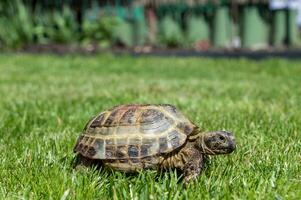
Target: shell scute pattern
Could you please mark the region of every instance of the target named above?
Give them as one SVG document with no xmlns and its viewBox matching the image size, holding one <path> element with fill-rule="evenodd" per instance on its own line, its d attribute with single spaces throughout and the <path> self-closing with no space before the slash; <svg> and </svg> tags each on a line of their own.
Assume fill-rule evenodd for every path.
<svg viewBox="0 0 301 200">
<path fill-rule="evenodd" d="M 146 110 L 142 113 L 140 123 L 140 132 L 144 134 L 159 134 L 167 130 L 173 126 L 174 122 L 170 117 L 168 117 L 158 110 L 153 109 L 150 109 Z"/>
<path fill-rule="evenodd" d="M 168 142 L 171 146 L 171 148 L 177 148 L 180 144 L 180 140 L 181 140 L 179 132 L 178 132 L 175 130 L 171 131 L 168 135 Z"/>
<path fill-rule="evenodd" d="M 105 144 L 109 146 L 111 145 L 111 146 L 115 145 L 115 141 L 114 138 L 110 138 L 105 140 Z"/>
<path fill-rule="evenodd" d="M 167 138 L 165 137 L 160 137 L 159 140 L 159 149 L 160 153 L 164 152 L 168 149 L 168 145 Z"/>
<path fill-rule="evenodd" d="M 130 138 L 129 140 L 129 144 L 138 145 L 142 144 L 142 139 L 139 137 L 133 137 L 135 138 Z"/>
<path fill-rule="evenodd" d="M 140 155 L 141 157 L 145 157 L 150 155 L 150 153 L 149 153 L 151 145 L 149 144 L 143 144 L 142 146 L 141 144 L 141 148 Z"/>
<path fill-rule="evenodd" d="M 106 127 L 110 127 L 118 125 L 118 121 L 116 119 L 120 113 L 120 110 L 113 110 L 108 117 L 103 125 Z"/>
<path fill-rule="evenodd" d="M 159 110 L 153 109 L 147 109 L 142 112 L 141 117 L 140 123 L 143 124 L 152 124 L 157 122 L 158 121 L 162 120 L 164 117 L 163 112 L 162 114 Z"/>
<path fill-rule="evenodd" d="M 116 146 L 106 145 L 105 148 L 105 157 L 108 158 L 112 158 L 116 157 Z"/>
<path fill-rule="evenodd" d="M 95 156 L 93 157 L 97 158 L 100 158 L 105 157 L 105 141 L 101 139 L 96 139 L 95 144 L 94 142 L 94 147 L 97 151 Z"/>
<path fill-rule="evenodd" d="M 139 155 L 139 145 L 129 145 L 128 149 L 128 153 L 129 157 L 134 158 L 134 157 L 138 157 Z"/>
<path fill-rule="evenodd" d="M 177 127 L 179 130 L 180 131 L 186 134 L 186 135 L 190 135 L 193 131 L 195 128 L 195 126 L 190 123 L 185 122 L 181 122 L 177 124 Z"/>
<path fill-rule="evenodd" d="M 127 145 L 128 143 L 127 139 L 121 138 L 117 138 L 116 140 L 116 144 L 119 146 Z"/>
<path fill-rule="evenodd" d="M 79 150 L 79 146 L 82 142 L 84 137 L 84 135 L 80 135 L 78 139 L 77 140 L 76 144 L 73 150 L 75 152 L 77 152 Z"/>
<path fill-rule="evenodd" d="M 191 121 L 186 118 L 175 106 L 168 104 L 161 104 L 162 109 L 164 110 L 175 119 L 180 123 L 185 123 L 191 125 L 189 126 L 193 125 L 194 126 L 191 122 Z"/>
<path fill-rule="evenodd" d="M 119 123 L 120 126 L 129 125 L 127 124 L 132 124 L 136 123 L 137 120 L 135 115 L 136 109 L 134 108 L 129 108 L 126 112 L 125 110 L 125 114 L 124 112 L 123 115 L 120 120 Z"/>
<path fill-rule="evenodd" d="M 162 104 L 158 105 L 128 105 L 118 106 L 111 109 L 100 114 L 87 124 L 88 128 L 84 131 L 83 136 L 79 138 L 76 146 L 74 150 L 80 153 L 84 156 L 95 159 L 129 159 L 134 162 L 132 159 L 138 159 L 163 153 L 168 153 L 181 146 L 185 143 L 187 136 L 193 132 L 194 125 L 180 113 L 176 109 L 174 106 L 166 104 Z"/>
<path fill-rule="evenodd" d="M 127 126 L 117 126 L 116 129 L 113 130 L 116 130 L 116 135 L 121 137 L 122 135 L 129 134 L 139 134 L 139 126 L 135 125 L 131 125 Z"/>
<path fill-rule="evenodd" d="M 94 118 L 92 123 L 90 124 L 90 128 L 100 127 L 104 122 L 105 116 L 106 118 L 106 113 L 102 113 L 100 114 L 95 118 Z"/>
<path fill-rule="evenodd" d="M 90 119 L 86 124 L 83 130 L 83 131 L 87 131 L 89 129 L 90 125 L 90 124 L 94 119 L 95 117 L 91 118 Z"/>
<path fill-rule="evenodd" d="M 125 145 L 118 145 L 117 152 L 116 150 L 116 155 L 119 159 L 123 159 L 127 157 L 127 146 Z"/>
<path fill-rule="evenodd" d="M 88 157 L 93 157 L 96 153 L 96 149 L 92 146 L 90 146 L 87 151 L 87 154 L 90 156 Z"/>
<path fill-rule="evenodd" d="M 96 135 L 100 133 L 102 134 L 100 135 L 105 135 L 109 136 L 114 134 L 115 130 L 115 127 L 108 127 L 102 126 L 104 127 L 96 127 L 91 133 L 91 135 Z"/>
</svg>

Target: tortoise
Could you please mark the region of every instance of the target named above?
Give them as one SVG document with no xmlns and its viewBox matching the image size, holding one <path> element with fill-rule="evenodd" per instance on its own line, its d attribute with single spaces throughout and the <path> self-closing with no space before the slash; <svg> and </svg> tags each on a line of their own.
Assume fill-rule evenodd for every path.
<svg viewBox="0 0 301 200">
<path fill-rule="evenodd" d="M 155 169 L 159 170 L 166 169 L 178 169 L 182 171 L 184 175 L 184 182 L 187 183 L 197 178 L 203 168 L 205 159 L 209 155 L 228 154 L 234 151 L 236 146 L 234 135 L 226 131 L 215 131 L 204 133 L 193 123 L 184 116 L 175 106 L 168 104 L 133 104 L 116 106 L 106 111 L 102 112 L 88 121 L 82 133 L 79 137 L 74 148 L 74 152 L 77 153 L 75 166 L 89 166 L 96 163 L 101 166 L 105 166 L 115 170 L 126 172 L 136 172 L 145 169 Z"/>
</svg>

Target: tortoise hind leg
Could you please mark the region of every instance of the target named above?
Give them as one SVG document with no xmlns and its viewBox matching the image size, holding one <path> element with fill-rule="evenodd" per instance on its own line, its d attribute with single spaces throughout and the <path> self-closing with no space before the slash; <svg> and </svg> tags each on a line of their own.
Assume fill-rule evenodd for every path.
<svg viewBox="0 0 301 200">
<path fill-rule="evenodd" d="M 98 169 L 101 165 L 101 162 L 99 160 L 95 160 L 91 159 L 85 157 L 80 154 L 79 155 L 78 153 L 74 159 L 73 164 L 73 168 L 78 169 L 84 168 L 95 167 L 95 165 Z"/>
</svg>

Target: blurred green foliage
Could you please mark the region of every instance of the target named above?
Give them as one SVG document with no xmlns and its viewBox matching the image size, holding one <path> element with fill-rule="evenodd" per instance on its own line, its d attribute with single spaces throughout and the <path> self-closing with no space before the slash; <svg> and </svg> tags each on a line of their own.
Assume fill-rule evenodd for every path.
<svg viewBox="0 0 301 200">
<path fill-rule="evenodd" d="M 77 40 L 77 36 L 76 31 L 78 26 L 75 20 L 72 12 L 69 7 L 65 6 L 63 7 L 62 12 L 57 11 L 49 12 L 42 11 L 41 9 L 37 9 L 34 13 L 30 8 L 25 6 L 20 0 L 13 0 L 13 1 L 0 4 L 2 5 L 0 10 L 1 14 L 0 21 L 0 48 L 18 48 L 26 44 L 35 43 L 45 43 L 49 42 L 60 43 L 70 43 Z"/>
<path fill-rule="evenodd" d="M 197 1 L 193 3 L 182 1 L 176 2 L 161 1 L 149 7 L 143 4 L 136 4 L 131 1 L 87 1 L 64 0 L 56 1 L 43 0 L 39 1 L 27 0 L 0 0 L 0 49 L 17 49 L 30 44 L 74 44 L 86 47 L 94 46 L 102 48 L 107 48 L 115 45 L 129 47 L 138 46 L 147 44 L 166 48 L 183 47 L 205 48 L 201 47 L 204 43 L 207 49 L 211 46 L 225 48 L 233 47 L 234 38 L 239 38 L 243 47 L 251 48 L 258 48 L 263 43 L 264 48 L 273 41 L 279 31 L 271 31 L 275 29 L 289 30 L 284 32 L 282 38 L 287 38 L 286 40 L 280 39 L 278 46 L 284 45 L 293 46 L 298 45 L 299 39 L 298 31 L 293 18 L 288 15 L 296 15 L 292 12 L 288 12 L 287 17 L 283 16 L 283 20 L 276 23 L 272 21 L 278 13 L 272 14 L 265 2 L 254 1 L 250 4 L 244 4 L 248 1 L 238 1 L 236 6 L 228 3 L 231 1 L 214 1 L 221 4 L 216 4 L 211 1 Z M 249 34 L 260 26 L 265 33 L 263 37 L 255 31 L 256 34 Z M 254 11 L 259 8 L 260 12 L 255 12 L 251 15 L 244 15 L 245 11 L 252 7 Z M 262 14 L 270 16 L 263 21 Z M 226 9 L 219 9 L 222 4 Z M 219 31 L 225 27 L 227 31 Z M 230 29 L 233 24 L 236 28 Z"/>
<path fill-rule="evenodd" d="M 202 41 L 206 40 L 208 41 L 210 37 L 210 32 L 209 25 L 204 16 L 200 15 L 201 16 L 193 15 L 187 19 L 187 36 L 188 42 L 193 44 L 193 43 Z"/>
<path fill-rule="evenodd" d="M 163 18 L 160 25 L 160 30 L 159 39 L 161 44 L 171 48 L 176 47 L 182 46 L 184 43 L 184 38 L 183 33 L 179 25 L 172 17 L 168 16 L 167 16 Z"/>
<path fill-rule="evenodd" d="M 32 17 L 29 10 L 23 4 L 20 0 L 15 0 L 13 1 L 8 1 L 2 4 L 0 8 L 0 47 L 6 46 L 14 48 L 18 47 L 23 44 L 32 42 L 34 38 L 34 26 L 33 22 Z"/>
<path fill-rule="evenodd" d="M 75 43 L 85 45 L 95 43 L 101 47 L 108 47 L 116 42 L 121 43 L 126 46 L 131 46 L 133 43 L 131 24 L 122 19 L 113 13 L 106 15 L 101 15 L 98 5 L 94 5 L 93 9 L 87 10 L 87 15 L 84 16 L 81 24 L 75 19 L 75 15 L 69 6 L 65 5 L 60 9 L 48 10 L 44 10 L 39 7 L 33 10 L 26 6 L 24 4 L 21 0 L 13 0 L 0 2 L 0 49 L 17 49 L 27 44 L 31 44 L 35 43 L 42 44 L 50 43 L 69 44 Z"/>
<path fill-rule="evenodd" d="M 87 45 L 93 43 L 93 42 L 98 44 L 103 47 L 105 47 L 109 46 L 112 42 L 112 38 L 113 30 L 114 26 L 116 26 L 117 21 L 115 17 L 111 18 L 112 17 L 104 16 L 100 17 L 101 10 L 98 4 L 94 3 L 91 8 L 86 11 L 83 18 L 82 29 L 82 33 L 81 40 L 83 45 Z"/>
<path fill-rule="evenodd" d="M 131 8 L 119 7 L 101 6 L 94 2 L 90 8 L 86 8 L 81 20 L 78 20 L 75 15 L 77 13 L 69 7 L 71 6 L 64 5 L 60 8 L 50 8 L 46 9 L 42 6 L 36 6 L 34 9 L 26 4 L 21 0 L 17 0 L 7 1 L 5 0 L 0 3 L 0 49 L 17 49 L 29 44 L 46 44 L 50 43 L 61 44 L 77 44 L 85 47 L 94 44 L 102 48 L 106 48 L 114 45 L 118 45 L 130 47 L 134 45 L 143 45 L 147 40 L 147 31 L 142 7 L 139 8 L 135 7 Z M 158 25 L 160 30 L 157 34 L 158 40 L 156 45 L 162 47 L 183 47 L 186 43 L 186 34 L 182 27 L 182 23 L 178 23 L 180 15 L 166 15 L 166 13 L 161 13 Z M 193 32 L 194 27 L 190 27 L 189 31 Z"/>
</svg>

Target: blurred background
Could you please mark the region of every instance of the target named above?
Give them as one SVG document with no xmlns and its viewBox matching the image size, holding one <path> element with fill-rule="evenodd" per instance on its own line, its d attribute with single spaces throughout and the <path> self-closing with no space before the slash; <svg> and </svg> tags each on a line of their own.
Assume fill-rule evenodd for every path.
<svg viewBox="0 0 301 200">
<path fill-rule="evenodd" d="M 47 48 L 59 51 L 74 51 L 80 49 L 84 51 L 96 51 L 111 48 L 129 49 L 140 52 L 149 52 L 155 49 L 193 49 L 197 51 L 205 51 L 213 49 L 264 49 L 268 50 L 272 49 L 295 48 L 300 46 L 301 0 L 84 0 L 0 0 L 0 49 L 24 49 L 30 51 L 39 51 Z"/>
</svg>

